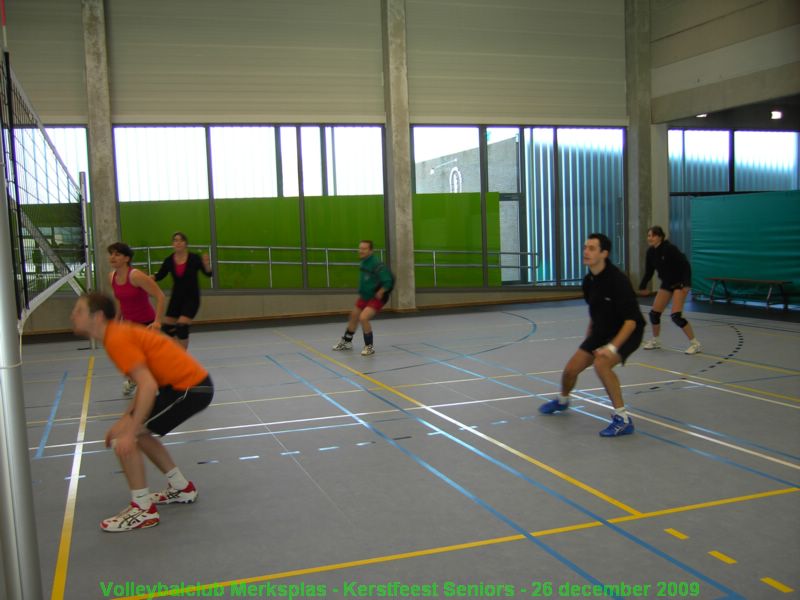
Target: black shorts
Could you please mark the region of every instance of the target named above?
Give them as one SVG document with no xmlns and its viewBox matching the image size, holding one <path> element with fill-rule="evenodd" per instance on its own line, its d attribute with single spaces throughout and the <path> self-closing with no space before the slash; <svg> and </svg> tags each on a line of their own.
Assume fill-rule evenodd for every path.
<svg viewBox="0 0 800 600">
<path fill-rule="evenodd" d="M 178 390 L 170 386 L 160 388 L 152 410 L 149 417 L 145 422 L 147 429 L 156 434 L 163 436 L 195 414 L 206 408 L 211 402 L 214 392 L 213 382 L 209 376 L 196 385 L 184 390 Z"/>
<path fill-rule="evenodd" d="M 659 288 L 667 291 L 672 292 L 679 289 L 690 288 L 692 283 L 683 281 L 675 282 L 662 282 Z"/>
<path fill-rule="evenodd" d="M 171 317 L 176 319 L 183 316 L 193 319 L 199 310 L 200 301 L 199 297 L 191 296 L 179 293 L 172 293 L 166 312 L 166 316 Z"/>
<path fill-rule="evenodd" d="M 644 333 L 644 325 L 642 324 L 637 326 L 626 341 L 617 350 L 623 364 L 626 360 L 640 345 L 642 341 Z M 597 349 L 610 343 L 615 334 L 610 336 L 596 336 L 591 334 L 583 342 L 580 346 L 581 349 L 591 354 Z"/>
</svg>

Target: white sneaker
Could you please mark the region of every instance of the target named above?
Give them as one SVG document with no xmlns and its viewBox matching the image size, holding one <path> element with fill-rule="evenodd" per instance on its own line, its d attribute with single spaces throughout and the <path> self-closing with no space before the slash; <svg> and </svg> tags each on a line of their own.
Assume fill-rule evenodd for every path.
<svg viewBox="0 0 800 600">
<path fill-rule="evenodd" d="M 352 349 L 352 342 L 346 341 L 343 337 L 339 342 L 332 347 L 332 350 L 336 351 L 347 350 Z"/>
<path fill-rule="evenodd" d="M 373 345 L 367 345 L 362 349 L 361 354 L 362 356 L 366 356 L 373 355 L 375 352 Z"/>
<path fill-rule="evenodd" d="M 144 510 L 138 506 L 135 502 L 131 502 L 129 506 L 124 509 L 114 516 L 101 521 L 100 526 L 103 531 L 112 532 L 121 532 L 147 528 L 159 525 L 160 517 L 155 504 L 152 504 L 148 510 Z"/>
<path fill-rule="evenodd" d="M 692 342 L 689 346 L 684 352 L 688 355 L 692 355 L 698 353 L 702 351 L 702 346 L 700 342 Z"/>
<path fill-rule="evenodd" d="M 134 381 L 130 379 L 126 379 L 126 380 L 123 384 L 122 391 L 123 389 L 123 395 L 130 396 L 134 394 L 136 390 L 137 385 Z"/>
<path fill-rule="evenodd" d="M 642 348 L 646 350 L 656 349 L 660 349 L 661 345 L 660 341 L 656 338 L 652 338 L 643 344 Z"/>
<path fill-rule="evenodd" d="M 170 485 L 163 490 L 151 493 L 150 497 L 152 502 L 159 505 L 177 503 L 185 503 L 183 504 L 193 503 L 197 499 L 198 493 L 193 483 L 191 481 L 184 490 L 177 490 Z"/>
</svg>

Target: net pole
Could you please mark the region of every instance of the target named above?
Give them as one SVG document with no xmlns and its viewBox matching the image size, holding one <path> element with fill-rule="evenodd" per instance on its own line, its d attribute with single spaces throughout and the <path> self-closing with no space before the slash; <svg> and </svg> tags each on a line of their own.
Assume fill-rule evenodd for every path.
<svg viewBox="0 0 800 600">
<path fill-rule="evenodd" d="M 17 306 L 14 294 L 12 240 L 8 219 L 0 217 L 0 550 L 2 554 L 6 599 L 42 600 L 42 582 L 35 522 L 33 494 L 24 409 L 20 346 L 17 330 Z M 2 188 L 0 192 L 0 208 L 3 214 L 8 214 L 8 199 L 5 178 L 0 176 Z"/>
</svg>

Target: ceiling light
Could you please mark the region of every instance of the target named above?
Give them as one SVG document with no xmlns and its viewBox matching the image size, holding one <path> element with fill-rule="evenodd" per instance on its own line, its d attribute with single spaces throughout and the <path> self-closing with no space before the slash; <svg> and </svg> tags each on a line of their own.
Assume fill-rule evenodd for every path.
<svg viewBox="0 0 800 600">
<path fill-rule="evenodd" d="M 771 119 L 774 120 L 778 120 L 782 119 L 782 111 L 776 110 L 772 110 L 771 113 Z"/>
<path fill-rule="evenodd" d="M 701 114 L 696 115 L 696 118 L 706 118 L 708 115 L 705 113 Z"/>
</svg>

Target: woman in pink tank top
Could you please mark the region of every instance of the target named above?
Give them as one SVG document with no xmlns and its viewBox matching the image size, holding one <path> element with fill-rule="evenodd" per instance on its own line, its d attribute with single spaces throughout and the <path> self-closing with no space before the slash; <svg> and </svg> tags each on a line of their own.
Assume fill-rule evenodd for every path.
<svg viewBox="0 0 800 600">
<path fill-rule="evenodd" d="M 118 305 L 117 316 L 123 320 L 138 323 L 154 329 L 161 329 L 161 321 L 164 313 L 165 297 L 161 290 L 152 279 L 137 269 L 133 269 L 130 265 L 133 255 L 133 251 L 126 243 L 118 242 L 108 246 L 109 262 L 112 269 L 110 278 L 112 288 Z M 123 394 L 127 396 L 132 395 L 136 390 L 136 385 L 134 381 L 127 378 L 123 385 Z M 156 300 L 156 309 L 154 310 L 150 301 L 150 296 Z"/>
<path fill-rule="evenodd" d="M 126 243 L 118 242 L 108 246 L 110 264 L 113 270 L 111 274 L 111 284 L 119 309 L 118 313 L 123 320 L 139 323 L 160 330 L 165 304 L 165 295 L 152 279 L 140 271 L 129 266 L 134 253 Z M 150 296 L 157 302 L 155 311 L 150 301 Z"/>
</svg>

